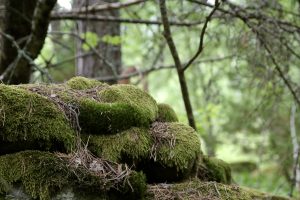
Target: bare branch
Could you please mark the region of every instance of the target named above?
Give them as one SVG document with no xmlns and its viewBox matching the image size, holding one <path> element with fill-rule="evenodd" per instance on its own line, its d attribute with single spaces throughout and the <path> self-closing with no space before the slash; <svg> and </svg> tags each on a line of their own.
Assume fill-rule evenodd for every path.
<svg viewBox="0 0 300 200">
<path fill-rule="evenodd" d="M 206 28 L 207 30 L 207 26 L 213 15 L 218 8 L 220 4 L 221 3 L 217 0 L 215 0 L 215 5 L 211 12 L 210 13 L 206 18 L 206 20 L 201 31 L 199 44 L 197 52 L 195 54 L 184 67 L 183 70 L 185 71 L 188 67 L 192 65 L 192 64 L 201 53 L 203 50 L 204 39 Z"/>
<path fill-rule="evenodd" d="M 160 21 L 153 20 L 133 19 L 118 18 L 109 16 L 105 16 L 93 15 L 89 14 L 87 15 L 79 14 L 81 15 L 67 14 L 61 14 L 57 15 L 52 15 L 51 18 L 52 21 L 59 20 L 86 20 L 104 22 L 122 23 L 135 24 L 155 25 L 162 25 L 162 22 Z M 187 26 L 185 27 L 195 26 L 203 23 L 201 22 L 186 22 L 174 21 L 170 21 L 169 24 L 175 26 Z"/>
</svg>

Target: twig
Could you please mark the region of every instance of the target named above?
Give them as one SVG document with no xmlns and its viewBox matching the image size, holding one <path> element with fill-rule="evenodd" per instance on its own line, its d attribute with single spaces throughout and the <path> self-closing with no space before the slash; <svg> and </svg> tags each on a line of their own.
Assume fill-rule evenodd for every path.
<svg viewBox="0 0 300 200">
<path fill-rule="evenodd" d="M 215 5 L 214 7 L 208 16 L 207 16 L 204 24 L 200 34 L 200 39 L 198 49 L 194 56 L 192 57 L 184 67 L 183 70 L 185 71 L 188 67 L 192 65 L 192 64 L 201 53 L 203 50 L 204 38 L 207 27 L 207 26 L 213 15 L 218 8 L 220 4 L 219 0 L 215 0 Z"/>
<path fill-rule="evenodd" d="M 85 20 L 103 22 L 123 23 L 133 24 L 137 24 L 154 25 L 162 25 L 162 22 L 160 21 L 155 20 L 135 19 L 120 18 L 109 16 L 103 16 L 87 14 L 88 15 L 79 14 L 81 15 L 66 14 L 60 15 L 53 15 L 51 18 L 52 21 L 59 20 Z M 170 21 L 170 25 L 175 26 L 184 26 L 188 27 L 195 26 L 203 23 L 201 22 L 203 21 L 190 22 Z"/>
</svg>

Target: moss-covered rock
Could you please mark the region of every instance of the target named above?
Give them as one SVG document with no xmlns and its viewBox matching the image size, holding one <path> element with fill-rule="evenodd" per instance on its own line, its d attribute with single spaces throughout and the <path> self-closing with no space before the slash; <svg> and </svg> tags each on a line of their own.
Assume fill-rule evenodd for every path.
<svg viewBox="0 0 300 200">
<path fill-rule="evenodd" d="M 78 115 L 79 123 L 83 133 L 92 134 L 106 134 L 115 133 L 134 127 L 149 127 L 152 122 L 157 118 L 158 112 L 157 103 L 150 95 L 136 87 L 131 85 L 116 85 L 110 86 L 101 82 L 80 77 L 75 77 L 65 84 L 49 85 L 28 85 L 18 86 L 28 90 L 31 92 L 41 95 L 51 100 L 64 107 L 71 107 L 67 112 L 73 109 L 78 109 Z"/>
<path fill-rule="evenodd" d="M 130 165 L 140 161 L 144 159 L 148 159 L 150 154 L 150 150 L 153 144 L 149 130 L 145 128 L 140 128 L 134 127 L 117 134 L 111 135 L 98 135 L 82 136 L 84 141 L 88 143 L 88 147 L 96 156 L 103 157 L 109 160 L 116 162 L 126 162 Z"/>
<path fill-rule="evenodd" d="M 288 200 L 289 198 L 282 197 L 269 195 L 246 188 L 240 187 L 236 185 L 225 185 L 220 183 L 212 182 L 204 182 L 197 180 L 190 181 L 176 184 L 167 184 L 149 185 L 147 192 L 146 200 L 157 199 L 163 200 L 174 199 L 202 200 L 262 200 Z"/>
<path fill-rule="evenodd" d="M 146 188 L 145 177 L 142 173 L 136 172 L 132 172 L 129 177 L 127 182 L 123 185 L 111 185 L 101 176 L 95 175 L 85 168 L 81 167 L 76 168 L 70 167 L 69 163 L 55 155 L 50 153 L 37 151 L 26 151 L 3 156 L 0 156 L 0 176 L 2 181 L 0 181 L 0 194 L 5 195 L 14 195 L 15 185 L 21 184 L 21 190 L 30 197 L 34 199 L 49 199 L 65 188 L 73 188 L 80 191 L 81 190 L 93 193 L 99 197 L 113 197 L 111 198 L 119 197 L 131 199 L 131 197 L 140 198 L 144 193 Z"/>
<path fill-rule="evenodd" d="M 151 150 L 151 159 L 141 165 L 140 167 L 147 176 L 147 180 L 150 182 L 163 182 L 167 181 L 170 182 L 177 181 L 185 179 L 194 175 L 198 163 L 201 159 L 202 153 L 201 148 L 200 139 L 197 133 L 193 128 L 184 124 L 180 123 L 163 123 L 157 122 L 152 125 L 151 131 L 151 135 L 154 141 L 154 145 Z"/>
<path fill-rule="evenodd" d="M 61 150 L 60 151 L 70 150 L 74 144 L 75 136 L 74 130 L 70 127 L 69 123 L 62 112 L 57 107 L 55 104 L 44 97 L 13 86 L 7 86 L 0 83 L 0 154 L 21 150 L 28 149 Z"/>
<path fill-rule="evenodd" d="M 160 123 L 156 122 L 152 126 L 150 130 L 143 128 L 132 128 L 118 134 L 106 136 L 104 135 L 92 135 L 89 137 L 86 136 L 86 143 L 88 141 L 89 149 L 98 156 L 101 156 L 107 159 L 119 162 L 127 163 L 129 165 L 135 165 L 135 169 L 143 171 L 146 175 L 149 182 L 160 182 L 181 180 L 190 177 L 192 173 L 196 173 L 196 167 L 201 156 L 201 149 L 200 140 L 196 132 L 190 127 L 180 123 Z"/>
<path fill-rule="evenodd" d="M 91 89 L 97 87 L 108 87 L 108 85 L 99 81 L 93 79 L 89 79 L 84 77 L 77 76 L 79 77 L 75 77 L 66 82 L 66 85 L 72 89 L 78 90 L 82 90 Z"/>
<path fill-rule="evenodd" d="M 232 180 L 231 171 L 230 165 L 225 162 L 224 161 L 213 157 L 203 156 L 203 162 L 200 163 L 199 166 L 197 175 L 200 180 L 205 181 L 215 181 L 221 183 L 230 184 Z"/>
<path fill-rule="evenodd" d="M 160 103 L 159 105 L 158 103 L 158 117 L 157 121 L 166 122 L 178 122 L 178 118 L 173 108 L 167 104 Z"/>
</svg>

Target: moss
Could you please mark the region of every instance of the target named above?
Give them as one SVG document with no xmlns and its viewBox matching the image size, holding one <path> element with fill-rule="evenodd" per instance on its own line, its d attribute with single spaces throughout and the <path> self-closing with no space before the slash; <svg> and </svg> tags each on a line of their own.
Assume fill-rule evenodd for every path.
<svg viewBox="0 0 300 200">
<path fill-rule="evenodd" d="M 194 163 L 198 156 L 202 154 L 201 148 L 200 139 L 197 133 L 194 129 L 187 125 L 180 123 L 166 123 L 168 127 L 168 134 L 174 136 L 175 140 L 175 144 L 174 148 L 167 144 L 160 147 L 157 152 L 157 160 L 163 164 L 168 167 L 176 167 L 178 171 L 183 170 L 190 168 L 192 163 Z"/>
<path fill-rule="evenodd" d="M 204 156 L 203 158 L 203 162 L 201 162 L 198 171 L 198 177 L 200 180 L 209 181 L 215 181 L 221 183 L 230 184 L 232 180 L 231 171 L 229 164 L 219 159 L 212 157 Z"/>
<path fill-rule="evenodd" d="M 0 177 L 6 181 L 6 183 L 10 185 L 10 187 L 0 184 L 0 193 L 2 194 L 8 192 L 7 188 L 12 188 L 12 184 L 15 183 L 21 182 L 24 187 L 25 191 L 33 198 L 50 199 L 50 192 L 55 188 L 60 188 L 67 183 L 67 178 L 69 175 L 66 167 L 62 164 L 61 160 L 49 153 L 44 153 L 36 151 L 26 151 L 21 153 L 11 154 L 0 157 Z"/>
<path fill-rule="evenodd" d="M 133 161 L 134 160 L 139 161 L 137 160 L 146 159 L 149 155 L 150 150 L 153 142 L 152 141 L 148 130 L 144 128 L 138 128 L 134 127 L 132 128 L 117 134 L 111 135 L 96 135 L 84 136 L 86 143 L 88 139 L 88 148 L 95 154 L 100 157 L 103 157 L 110 160 L 117 162 L 123 162 L 129 160 Z"/>
<path fill-rule="evenodd" d="M 237 200 L 254 200 L 252 199 L 259 200 L 276 199 L 276 196 L 269 195 L 261 193 L 234 185 L 227 185 L 219 183 L 213 182 L 202 182 L 198 180 L 194 180 L 175 184 L 167 184 L 149 185 L 145 199 L 159 199 L 163 200 L 172 199 L 178 199 L 201 200 L 226 200 L 230 199 Z M 288 200 L 289 198 L 280 197 L 280 200 Z"/>
<path fill-rule="evenodd" d="M 121 185 L 104 185 L 108 181 L 104 181 L 102 177 L 96 176 L 92 174 L 84 168 L 79 167 L 75 168 L 70 167 L 66 162 L 51 153 L 36 151 L 25 151 L 19 153 L 0 156 L 0 177 L 4 180 L 5 184 L 0 183 L 0 194 L 9 194 L 15 183 L 16 184 L 21 183 L 23 189 L 29 196 L 35 199 L 49 199 L 65 187 L 70 187 L 80 191 L 80 190 L 97 194 L 100 196 L 109 196 L 113 194 L 117 194 L 119 198 L 123 196 L 134 196 L 139 197 L 144 194 L 146 186 L 145 177 L 141 172 L 132 172 L 128 179 L 128 181 Z"/>
<path fill-rule="evenodd" d="M 178 122 L 178 118 L 173 108 L 167 104 L 166 104 L 160 103 L 162 104 L 158 104 L 158 119 L 156 120 L 163 122 Z"/>
<path fill-rule="evenodd" d="M 119 85 L 109 86 L 104 84 L 102 88 L 101 82 L 94 83 L 95 81 L 79 77 L 70 80 L 67 84 L 71 83 L 77 85 L 76 81 L 79 81 L 78 85 L 83 87 L 71 87 L 76 88 L 81 88 L 82 90 L 73 89 L 65 85 L 31 85 L 21 86 L 32 92 L 45 96 L 50 100 L 63 102 L 67 105 L 75 108 L 79 108 L 79 123 L 84 133 L 91 134 L 104 134 L 115 133 L 134 127 L 149 127 L 152 122 L 157 118 L 158 112 L 156 101 L 148 94 L 134 86 L 124 85 Z"/>
<path fill-rule="evenodd" d="M 109 86 L 105 83 L 103 83 L 99 81 L 78 76 L 79 77 L 75 77 L 66 82 L 66 85 L 72 89 L 80 90 L 89 89 L 97 87 L 102 87 Z"/>
<path fill-rule="evenodd" d="M 40 149 L 62 150 L 63 149 L 70 150 L 74 143 L 75 137 L 75 133 L 69 125 L 68 121 L 65 119 L 64 115 L 57 107 L 54 103 L 41 96 L 13 86 L 7 86 L 0 83 L 0 137 L 1 135 L 0 144 L 0 153 L 6 153 L 27 148 Z M 9 148 L 14 146 L 15 150 Z"/>
<path fill-rule="evenodd" d="M 113 161 L 126 163 L 131 166 L 133 163 L 137 170 L 141 170 L 146 174 L 148 182 L 174 181 L 188 178 L 192 173 L 196 172 L 195 167 L 198 163 L 198 158 L 201 153 L 201 147 L 199 138 L 196 132 L 190 127 L 186 125 L 178 123 L 166 123 L 168 127 L 168 134 L 169 134 L 174 136 L 175 143 L 175 147 L 170 147 L 168 143 L 164 143 L 156 149 L 156 159 L 154 159 L 153 150 L 156 147 L 155 140 L 148 129 L 144 128 L 133 128 L 114 135 L 97 135 L 83 136 L 88 144 L 88 148 L 97 155 Z"/>
<path fill-rule="evenodd" d="M 134 109 L 134 112 L 129 112 L 128 115 L 129 119 L 131 116 L 129 115 L 134 115 L 135 121 L 131 122 L 128 119 L 129 127 L 134 126 L 142 126 L 147 127 L 157 118 L 158 114 L 158 109 L 156 101 L 147 93 L 136 87 L 132 85 L 114 85 L 106 89 L 99 91 L 99 95 L 102 101 L 106 103 L 111 103 L 119 106 L 126 105 Z M 126 118 L 122 119 L 126 121 Z"/>
</svg>

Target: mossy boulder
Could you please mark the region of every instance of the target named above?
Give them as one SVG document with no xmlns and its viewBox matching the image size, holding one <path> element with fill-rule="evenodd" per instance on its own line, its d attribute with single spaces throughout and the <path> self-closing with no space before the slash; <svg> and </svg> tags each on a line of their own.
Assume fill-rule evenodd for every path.
<svg viewBox="0 0 300 200">
<path fill-rule="evenodd" d="M 114 135 L 96 135 L 86 136 L 86 143 L 88 141 L 89 149 L 98 156 L 118 162 L 126 163 L 129 165 L 134 165 L 135 169 L 143 171 L 146 174 L 148 182 L 154 182 L 175 181 L 184 179 L 189 177 L 194 173 L 200 157 L 202 156 L 201 149 L 200 140 L 197 133 L 189 126 L 179 123 L 165 123 L 157 122 L 152 125 L 151 129 L 141 128 L 137 128 L 135 127 Z"/>
<path fill-rule="evenodd" d="M 0 184 L 0 195 L 13 195 L 16 188 L 15 186 L 22 185 L 18 188 L 27 196 L 34 199 L 49 199 L 57 195 L 58 192 L 64 190 L 64 188 L 73 188 L 80 191 L 89 192 L 98 197 L 115 197 L 132 199 L 133 198 L 140 198 L 144 193 L 146 189 L 145 177 L 142 173 L 132 172 L 125 183 L 126 184 L 115 185 L 111 185 L 103 178 L 95 173 L 92 173 L 84 167 L 70 167 L 70 164 L 56 155 L 51 153 L 38 151 L 24 151 L 18 153 L 0 156 L 0 175 L 1 179 Z"/>
<path fill-rule="evenodd" d="M 158 103 L 158 117 L 157 121 L 166 122 L 178 122 L 178 118 L 173 108 L 167 104 L 160 103 L 159 105 Z"/>
<path fill-rule="evenodd" d="M 71 150 L 74 144 L 75 138 L 75 132 L 70 126 L 64 115 L 54 103 L 46 98 L 41 96 L 13 86 L 7 86 L 3 84 L 0 84 L 0 154 L 27 149 L 60 150 L 61 151 Z"/>
<path fill-rule="evenodd" d="M 198 171 L 197 175 L 200 180 L 205 181 L 215 181 L 220 183 L 229 184 L 232 182 L 231 169 L 229 164 L 220 159 L 219 159 L 212 157 L 207 156 L 203 156 L 203 160 L 202 161 L 199 165 Z"/>
<path fill-rule="evenodd" d="M 148 94 L 134 86 L 130 85 L 114 85 L 99 91 L 97 94 L 100 100 L 96 101 L 92 99 L 85 98 L 80 100 L 80 114 L 79 116 L 83 130 L 88 133 L 95 134 L 112 133 L 116 133 L 128 129 L 132 127 L 149 127 L 152 122 L 157 118 L 158 112 L 157 104 L 155 100 Z"/>
<path fill-rule="evenodd" d="M 101 82 L 80 77 L 75 77 L 64 84 L 42 85 L 25 85 L 19 86 L 33 93 L 36 93 L 47 98 L 48 99 L 55 102 L 65 111 L 67 116 L 68 116 L 70 112 L 76 111 L 78 114 L 78 122 L 82 130 L 82 133 L 91 134 L 108 134 L 115 133 L 134 127 L 149 127 L 151 123 L 155 121 L 158 115 L 158 109 L 156 101 L 148 94 L 135 86 L 129 85 L 116 85 L 110 86 Z"/>
</svg>

